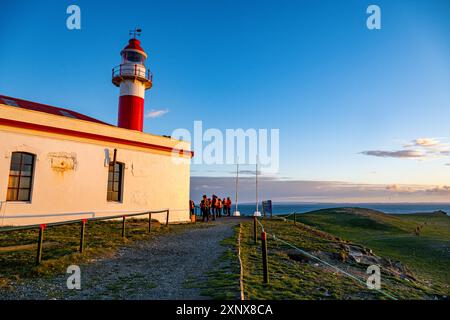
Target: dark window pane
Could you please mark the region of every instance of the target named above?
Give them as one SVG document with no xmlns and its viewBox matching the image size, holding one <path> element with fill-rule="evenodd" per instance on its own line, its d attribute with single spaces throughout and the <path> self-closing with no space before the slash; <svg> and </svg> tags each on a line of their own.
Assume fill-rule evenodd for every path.
<svg viewBox="0 0 450 320">
<path fill-rule="evenodd" d="M 7 200 L 12 201 L 29 201 L 31 197 L 32 180 L 32 176 L 34 161 L 34 156 L 30 154 L 19 152 L 13 152 L 11 158 L 10 173 L 8 185 Z"/>
<path fill-rule="evenodd" d="M 29 201 L 30 199 L 30 189 L 19 189 L 18 198 L 19 201 Z"/>
<path fill-rule="evenodd" d="M 109 169 L 108 176 L 108 180 L 107 197 L 108 201 L 121 201 L 123 181 L 123 175 L 122 177 L 123 168 L 123 164 L 119 163 L 116 163 L 113 171 L 113 166 L 111 162 Z"/>
<path fill-rule="evenodd" d="M 20 165 L 21 159 L 21 153 L 19 152 L 14 152 L 12 153 L 11 162 L 14 163 L 19 163 Z"/>
<path fill-rule="evenodd" d="M 11 176 L 9 177 L 8 188 L 18 188 L 19 180 L 19 178 L 15 176 Z"/>
<path fill-rule="evenodd" d="M 20 179 L 20 183 L 19 188 L 29 188 L 27 189 L 31 188 L 31 177 L 21 177 Z"/>
<path fill-rule="evenodd" d="M 32 170 L 32 166 L 30 165 L 23 165 L 22 167 L 21 176 L 31 176 Z"/>
<path fill-rule="evenodd" d="M 23 154 L 22 159 L 22 163 L 25 164 L 32 165 L 33 163 L 33 156 L 29 154 Z"/>
<path fill-rule="evenodd" d="M 20 162 L 11 162 L 11 165 L 10 170 L 12 171 L 19 172 L 21 169 Z M 17 174 L 19 174 L 18 172 Z"/>
<path fill-rule="evenodd" d="M 7 200 L 10 201 L 16 201 L 17 199 L 18 189 L 8 189 L 7 194 Z"/>
</svg>

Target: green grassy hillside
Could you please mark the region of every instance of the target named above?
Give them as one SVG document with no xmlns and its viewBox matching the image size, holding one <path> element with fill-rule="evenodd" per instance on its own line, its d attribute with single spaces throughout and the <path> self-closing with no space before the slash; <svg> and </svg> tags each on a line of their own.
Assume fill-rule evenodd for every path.
<svg viewBox="0 0 450 320">
<path fill-rule="evenodd" d="M 350 241 L 359 243 L 372 249 L 375 254 L 391 259 L 400 261 L 431 287 L 440 292 L 450 292 L 450 217 L 441 213 L 413 214 L 389 215 L 378 211 L 360 208 L 337 208 L 320 210 L 298 215 L 296 220 Z"/>
</svg>

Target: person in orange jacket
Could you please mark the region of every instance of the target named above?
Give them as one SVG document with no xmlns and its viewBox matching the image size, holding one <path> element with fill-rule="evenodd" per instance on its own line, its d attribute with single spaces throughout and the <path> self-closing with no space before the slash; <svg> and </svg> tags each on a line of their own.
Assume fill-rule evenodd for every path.
<svg viewBox="0 0 450 320">
<path fill-rule="evenodd" d="M 208 223 L 209 221 L 208 203 L 208 200 L 206 196 L 206 195 L 203 195 L 203 198 L 200 203 L 200 207 L 202 214 L 202 222 L 205 222 L 205 219 Z"/>
<path fill-rule="evenodd" d="M 218 217 L 222 217 L 222 212 L 223 204 L 221 199 L 219 198 L 218 197 L 216 201 L 217 211 Z"/>
<path fill-rule="evenodd" d="M 226 201 L 227 201 L 226 209 L 227 207 L 227 215 L 230 216 L 231 216 L 231 206 L 232 204 L 230 196 L 229 198 L 228 196 Z"/>
</svg>

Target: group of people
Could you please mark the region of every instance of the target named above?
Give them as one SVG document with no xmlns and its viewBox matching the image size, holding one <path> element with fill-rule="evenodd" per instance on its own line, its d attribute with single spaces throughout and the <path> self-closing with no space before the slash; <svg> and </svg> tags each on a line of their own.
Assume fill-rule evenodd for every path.
<svg viewBox="0 0 450 320">
<path fill-rule="evenodd" d="M 202 199 L 199 205 L 202 216 L 202 221 L 205 222 L 205 221 L 209 222 L 210 219 L 214 220 L 218 217 L 227 216 L 231 216 L 231 207 L 232 203 L 230 197 L 224 198 L 220 198 L 215 195 L 209 198 L 205 195 L 203 195 Z M 195 215 L 195 205 L 194 201 L 190 200 L 190 207 L 191 215 Z"/>
</svg>

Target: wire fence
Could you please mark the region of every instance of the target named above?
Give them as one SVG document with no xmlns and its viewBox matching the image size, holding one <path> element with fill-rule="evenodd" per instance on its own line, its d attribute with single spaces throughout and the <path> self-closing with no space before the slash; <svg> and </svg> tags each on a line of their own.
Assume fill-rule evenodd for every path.
<svg viewBox="0 0 450 320">
<path fill-rule="evenodd" d="M 263 262 L 263 279 L 264 283 L 268 283 L 268 273 L 267 250 L 267 235 L 274 240 L 279 242 L 297 251 L 303 255 L 308 257 L 352 279 L 359 284 L 367 288 L 367 282 L 364 280 L 334 265 L 310 253 L 287 241 L 281 238 L 271 231 L 267 232 L 265 227 L 260 220 L 256 217 L 254 217 L 254 233 L 255 245 L 257 242 L 257 232 L 256 228 L 257 224 L 260 226 L 262 231 L 261 234 L 262 258 Z M 375 290 L 386 297 L 393 300 L 398 300 L 395 296 L 383 290 L 374 287 L 373 290 Z M 288 221 L 287 218 L 294 215 L 294 223 L 296 223 L 296 214 L 295 212 L 282 217 L 284 221 Z"/>
</svg>

